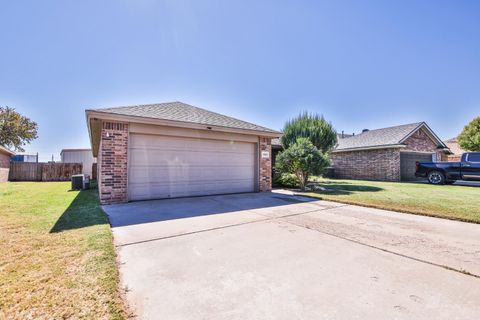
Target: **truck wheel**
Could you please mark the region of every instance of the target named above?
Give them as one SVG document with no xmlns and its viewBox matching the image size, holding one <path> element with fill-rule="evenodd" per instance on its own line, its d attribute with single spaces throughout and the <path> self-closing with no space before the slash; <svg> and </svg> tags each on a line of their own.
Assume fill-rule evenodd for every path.
<svg viewBox="0 0 480 320">
<path fill-rule="evenodd" d="M 439 171 L 430 171 L 428 175 L 428 179 L 429 183 L 436 185 L 443 185 L 445 182 L 445 177 L 443 173 Z"/>
</svg>

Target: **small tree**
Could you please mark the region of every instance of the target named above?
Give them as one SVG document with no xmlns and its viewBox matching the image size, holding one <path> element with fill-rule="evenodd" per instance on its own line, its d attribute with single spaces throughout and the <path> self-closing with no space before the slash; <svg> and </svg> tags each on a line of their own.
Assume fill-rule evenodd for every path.
<svg viewBox="0 0 480 320">
<path fill-rule="evenodd" d="M 297 141 L 297 139 L 301 137 L 308 138 L 316 148 L 323 152 L 328 152 L 334 147 L 337 142 L 337 135 L 331 124 L 324 119 L 323 116 L 316 114 L 311 114 L 304 112 L 297 117 L 290 120 L 285 124 L 281 140 L 282 146 L 286 149 Z"/>
<path fill-rule="evenodd" d="M 465 126 L 458 138 L 459 145 L 464 149 L 470 151 L 480 151 L 480 117 L 475 117 L 469 124 Z"/>
<path fill-rule="evenodd" d="M 37 124 L 26 117 L 21 115 L 12 108 L 8 107 L 0 107 L 0 145 L 19 151 L 23 151 L 25 150 L 21 147 L 37 138 Z"/>
<path fill-rule="evenodd" d="M 275 168 L 281 173 L 290 173 L 295 175 L 298 181 L 302 191 L 304 191 L 309 178 L 312 175 L 317 175 L 322 174 L 329 165 L 328 155 L 322 152 L 315 147 L 309 139 L 303 137 L 299 137 L 296 142 L 288 147 L 288 148 L 278 155 Z"/>
</svg>

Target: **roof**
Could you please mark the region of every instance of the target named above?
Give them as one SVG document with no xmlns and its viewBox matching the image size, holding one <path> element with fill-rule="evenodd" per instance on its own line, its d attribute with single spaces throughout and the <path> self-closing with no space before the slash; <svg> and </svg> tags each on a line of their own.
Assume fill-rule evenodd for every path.
<svg viewBox="0 0 480 320">
<path fill-rule="evenodd" d="M 334 151 L 335 152 L 361 150 L 375 148 L 383 148 L 402 147 L 405 140 L 413 133 L 422 127 L 424 127 L 431 135 L 432 139 L 436 140 L 438 145 L 442 147 L 446 147 L 445 145 L 426 124 L 425 122 L 417 122 L 419 123 L 414 123 L 390 127 L 366 131 L 354 136 L 338 139 L 338 143 Z"/>
<path fill-rule="evenodd" d="M 466 152 L 458 143 L 458 139 L 455 137 L 456 138 L 452 138 L 445 141 L 445 143 L 450 150 L 451 150 L 453 154 L 460 155 Z"/>
<path fill-rule="evenodd" d="M 62 149 L 60 153 L 66 152 L 70 152 L 85 151 L 92 151 L 92 149 L 90 148 L 80 148 L 78 149 Z"/>
<path fill-rule="evenodd" d="M 159 103 L 108 108 L 94 109 L 87 110 L 87 112 L 92 111 L 102 113 L 144 118 L 156 119 L 195 124 L 207 125 L 244 130 L 255 131 L 278 134 L 278 131 L 217 113 L 176 101 L 176 102 Z"/>
<path fill-rule="evenodd" d="M 0 152 L 5 153 L 9 155 L 15 155 L 15 152 L 12 151 L 5 147 L 1 145 L 0 146 Z"/>
</svg>

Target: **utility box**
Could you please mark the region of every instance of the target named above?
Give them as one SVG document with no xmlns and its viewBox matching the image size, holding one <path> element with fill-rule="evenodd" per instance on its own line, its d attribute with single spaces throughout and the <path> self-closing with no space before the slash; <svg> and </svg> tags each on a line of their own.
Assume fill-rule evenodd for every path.
<svg viewBox="0 0 480 320">
<path fill-rule="evenodd" d="M 75 175 L 72 175 L 71 178 L 71 189 L 74 190 L 82 190 L 84 189 L 84 185 L 85 177 L 83 174 L 79 174 Z"/>
</svg>

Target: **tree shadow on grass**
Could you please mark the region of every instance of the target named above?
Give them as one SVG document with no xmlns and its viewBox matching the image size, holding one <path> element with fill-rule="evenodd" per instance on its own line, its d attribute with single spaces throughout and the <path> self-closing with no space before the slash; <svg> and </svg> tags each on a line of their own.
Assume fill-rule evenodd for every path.
<svg viewBox="0 0 480 320">
<path fill-rule="evenodd" d="M 348 195 L 353 194 L 359 192 L 376 192 L 384 190 L 383 188 L 373 186 L 365 185 L 359 185 L 351 184 L 343 182 L 341 183 L 337 183 L 334 181 L 322 182 L 317 182 L 313 184 L 315 188 L 313 188 L 315 193 L 333 195 Z"/>
<path fill-rule="evenodd" d="M 108 224 L 108 220 L 100 206 L 95 190 L 81 190 L 72 202 L 71 202 L 69 206 L 62 214 L 51 229 L 49 233 L 56 233 L 68 230 L 77 229 L 97 225 Z"/>
</svg>

